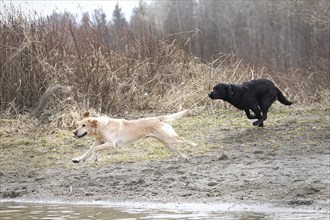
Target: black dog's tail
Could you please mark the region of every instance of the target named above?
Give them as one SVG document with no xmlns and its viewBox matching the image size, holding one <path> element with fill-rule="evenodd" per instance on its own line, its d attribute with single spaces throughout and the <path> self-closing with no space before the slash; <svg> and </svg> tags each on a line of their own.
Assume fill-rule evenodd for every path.
<svg viewBox="0 0 330 220">
<path fill-rule="evenodd" d="M 287 105 L 292 105 L 290 104 L 294 103 L 286 99 L 281 91 L 277 88 L 276 87 L 277 91 L 277 96 L 278 102 L 279 100 L 282 104 Z"/>
</svg>

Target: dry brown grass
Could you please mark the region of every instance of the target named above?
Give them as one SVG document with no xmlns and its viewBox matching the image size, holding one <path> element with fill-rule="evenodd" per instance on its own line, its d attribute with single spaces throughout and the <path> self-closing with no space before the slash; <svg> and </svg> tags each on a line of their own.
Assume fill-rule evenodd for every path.
<svg viewBox="0 0 330 220">
<path fill-rule="evenodd" d="M 100 38 L 96 26 L 92 26 L 88 29 L 80 25 L 68 15 L 61 15 L 56 19 L 28 18 L 12 8 L 0 14 L 2 18 L 0 25 L 0 40 L 1 46 L 0 55 L 1 87 L 0 108 L 3 118 L 8 118 L 26 112 L 33 112 L 37 107 L 41 97 L 50 86 L 55 84 L 69 86 L 72 90 L 71 94 L 55 93 L 49 94 L 48 102 L 41 108 L 40 117 L 49 121 L 58 127 L 70 128 L 74 126 L 74 121 L 79 119 L 80 112 L 91 109 L 96 112 L 114 115 L 144 111 L 174 111 L 184 108 L 212 108 L 216 106 L 227 107 L 223 102 L 209 100 L 207 95 L 216 83 L 221 82 L 237 83 L 255 78 L 262 77 L 272 79 L 296 105 L 310 105 L 319 104 L 329 106 L 330 102 L 329 86 L 329 75 L 324 73 L 318 73 L 305 77 L 297 71 L 292 71 L 284 75 L 270 73 L 264 68 L 257 68 L 243 65 L 241 61 L 232 56 L 221 56 L 212 63 L 204 63 L 178 47 L 175 42 L 167 42 L 163 39 L 152 38 L 145 32 L 146 37 L 142 42 L 138 39 L 130 39 L 129 45 L 133 48 L 144 48 L 143 53 L 138 51 L 115 51 L 107 42 Z"/>
</svg>

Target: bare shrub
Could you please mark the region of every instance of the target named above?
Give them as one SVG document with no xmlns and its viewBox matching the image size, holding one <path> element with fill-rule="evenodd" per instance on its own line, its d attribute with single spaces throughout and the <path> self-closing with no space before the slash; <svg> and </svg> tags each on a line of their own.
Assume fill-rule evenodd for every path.
<svg viewBox="0 0 330 220">
<path fill-rule="evenodd" d="M 33 112 L 38 116 L 43 114 L 58 127 L 73 127 L 72 122 L 80 117 L 76 112 L 92 109 L 96 112 L 111 114 L 119 114 L 130 112 L 154 110 L 159 111 L 172 111 L 183 108 L 211 108 L 215 105 L 228 106 L 221 102 L 212 102 L 208 99 L 207 95 L 214 85 L 220 82 L 237 83 L 252 79 L 261 77 L 273 79 L 289 98 L 297 104 L 329 103 L 329 100 L 324 98 L 324 94 L 329 94 L 329 88 L 318 87 L 317 80 L 329 80 L 329 76 L 324 76 L 320 73 L 315 73 L 308 78 L 302 77 L 293 70 L 284 75 L 268 73 L 266 69 L 248 66 L 234 56 L 221 54 L 212 62 L 206 64 L 183 49 L 176 40 L 167 41 L 154 25 L 141 20 L 129 29 L 125 29 L 127 36 L 125 49 L 121 50 L 111 45 L 108 40 L 108 27 L 102 22 L 94 23 L 87 20 L 83 23 L 78 23 L 75 17 L 67 13 L 61 14 L 54 14 L 46 18 L 32 17 L 28 18 L 15 11 L 7 10 L 1 14 L 0 33 L 1 48 L 0 53 L 0 80 L 1 86 L 0 109 L 5 113 L 19 114 L 24 111 Z M 66 88 L 72 88 L 71 96 L 64 99 L 55 94 L 48 96 L 43 103 L 43 94 L 53 94 L 46 91 L 54 84 L 58 84 Z M 140 32 L 133 32 L 136 28 Z"/>
</svg>

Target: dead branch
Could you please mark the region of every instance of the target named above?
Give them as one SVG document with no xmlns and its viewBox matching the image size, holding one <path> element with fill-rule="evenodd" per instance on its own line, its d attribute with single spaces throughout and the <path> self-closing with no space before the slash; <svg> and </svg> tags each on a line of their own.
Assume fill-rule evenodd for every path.
<svg viewBox="0 0 330 220">
<path fill-rule="evenodd" d="M 60 91 L 64 93 L 68 93 L 72 91 L 72 88 L 69 86 L 63 86 L 59 84 L 54 84 L 49 86 L 41 97 L 40 96 L 39 102 L 37 106 L 33 112 L 33 115 L 36 117 L 40 117 L 40 116 L 43 112 L 43 110 L 47 103 L 50 95 L 51 95 L 57 91 Z"/>
</svg>

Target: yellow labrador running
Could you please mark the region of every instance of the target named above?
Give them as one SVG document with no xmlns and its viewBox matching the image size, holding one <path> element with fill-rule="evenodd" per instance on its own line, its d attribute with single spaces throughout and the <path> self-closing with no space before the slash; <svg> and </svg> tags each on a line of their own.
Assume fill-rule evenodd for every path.
<svg viewBox="0 0 330 220">
<path fill-rule="evenodd" d="M 107 117 L 90 117 L 89 111 L 83 115 L 83 119 L 78 127 L 73 133 L 79 138 L 83 137 L 87 135 L 94 137 L 95 141 L 88 151 L 84 153 L 81 157 L 75 158 L 72 160 L 75 164 L 85 160 L 91 156 L 93 162 L 97 161 L 97 157 L 96 152 L 102 150 L 108 150 L 127 145 L 139 139 L 147 137 L 154 137 L 164 144 L 164 145 L 184 159 L 189 159 L 172 145 L 177 144 L 187 144 L 194 147 L 198 145 L 180 138 L 171 125 L 165 122 L 174 120 L 183 116 L 188 113 L 188 110 L 184 110 L 170 115 L 146 118 L 135 120 L 115 119 Z"/>
</svg>

